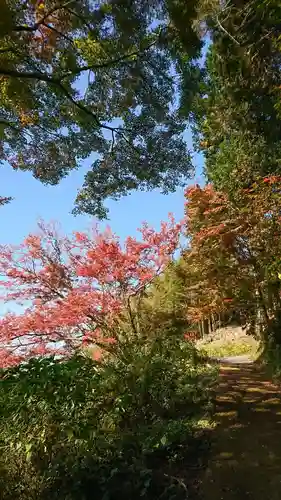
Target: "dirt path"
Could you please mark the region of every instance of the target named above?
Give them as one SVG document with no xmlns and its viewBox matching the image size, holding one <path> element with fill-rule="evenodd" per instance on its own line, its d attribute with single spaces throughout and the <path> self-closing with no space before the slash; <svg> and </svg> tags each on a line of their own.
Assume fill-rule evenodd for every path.
<svg viewBox="0 0 281 500">
<path fill-rule="evenodd" d="M 281 392 L 279 387 L 275 385 L 254 365 L 245 361 L 229 359 L 224 361 L 221 367 L 221 372 L 216 399 L 216 409 L 215 418 L 217 425 L 213 435 L 213 443 L 207 468 L 202 475 L 200 482 L 200 499 L 209 500 L 281 500 Z"/>
</svg>

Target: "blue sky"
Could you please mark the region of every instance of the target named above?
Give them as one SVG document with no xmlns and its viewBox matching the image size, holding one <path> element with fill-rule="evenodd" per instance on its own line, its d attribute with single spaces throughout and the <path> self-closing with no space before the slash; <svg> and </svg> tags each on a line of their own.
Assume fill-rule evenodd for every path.
<svg viewBox="0 0 281 500">
<path fill-rule="evenodd" d="M 89 166 L 86 160 L 80 169 L 72 173 L 57 186 L 45 186 L 33 178 L 31 174 L 27 172 L 13 171 L 11 167 L 7 165 L 1 167 L 1 196 L 11 196 L 15 199 L 9 204 L 0 208 L 1 225 L 0 236 L 0 243 L 9 243 L 16 244 L 22 241 L 28 233 L 35 231 L 38 218 L 42 218 L 46 221 L 54 220 L 59 221 L 64 232 L 69 233 L 75 230 L 84 230 L 96 220 L 89 216 L 73 216 L 71 212 L 78 189 L 82 185 L 84 176 Z M 145 192 L 136 192 L 118 201 L 110 201 L 106 204 L 109 208 L 109 223 L 113 231 L 119 235 L 122 240 L 128 235 L 137 235 L 136 230 L 144 220 L 155 227 L 159 227 L 160 220 L 166 220 L 168 212 L 173 212 L 176 218 L 180 219 L 183 214 L 183 190 L 167 195 L 161 195 L 159 191 Z M 203 159 L 201 155 L 194 154 L 194 162 L 196 169 L 195 179 L 188 183 L 202 182 L 202 175 Z M 186 137 L 187 143 L 191 148 L 191 137 L 188 131 Z"/>
<path fill-rule="evenodd" d="M 1 181 L 0 196 L 11 196 L 15 199 L 9 204 L 0 208 L 0 219 L 1 223 L 0 238 L 0 244 L 7 243 L 15 244 L 19 243 L 30 233 L 36 231 L 37 220 L 41 218 L 47 221 L 58 221 L 66 234 L 73 231 L 86 229 L 97 220 L 87 215 L 74 217 L 71 213 L 78 190 L 82 186 L 85 174 L 90 166 L 90 160 L 85 162 L 79 170 L 72 172 L 58 186 L 45 186 L 33 178 L 29 172 L 14 171 L 9 165 L 2 165 L 0 175 Z M 117 201 L 110 201 L 106 204 L 109 209 L 109 221 L 102 225 L 109 224 L 114 232 L 119 235 L 122 240 L 129 235 L 134 236 L 138 234 L 137 229 L 144 220 L 154 227 L 158 228 L 161 220 L 166 220 L 168 212 L 173 212 L 177 220 L 182 218 L 184 211 L 184 201 L 183 190 L 179 189 L 174 193 L 167 195 L 163 195 L 157 190 L 150 192 L 135 192 Z M 195 167 L 195 177 L 186 184 L 200 183 L 204 182 L 202 174 L 204 161 L 202 155 L 194 153 L 193 158 L 193 163 Z M 201 61 L 202 65 L 211 41 L 206 36 Z M 187 131 L 185 137 L 188 147 L 192 150 L 191 132 Z"/>
<path fill-rule="evenodd" d="M 14 171 L 9 165 L 2 165 L 0 175 L 1 181 L 0 196 L 11 196 L 15 199 L 9 204 L 0 208 L 0 219 L 1 223 L 0 238 L 0 244 L 7 243 L 15 244 L 19 243 L 30 233 L 36 231 L 37 220 L 41 218 L 47 221 L 58 221 L 66 234 L 73 231 L 86 229 L 97 220 L 87 215 L 74 217 L 71 213 L 78 190 L 82 186 L 85 174 L 90 166 L 90 160 L 84 162 L 79 170 L 73 172 L 56 186 L 45 186 L 33 178 L 29 172 Z M 179 189 L 174 193 L 163 195 L 157 190 L 150 192 L 135 192 L 117 201 L 110 201 L 106 204 L 109 209 L 109 221 L 100 225 L 109 224 L 114 232 L 119 235 L 122 240 L 129 235 L 134 236 L 138 234 L 137 229 L 144 220 L 155 228 L 159 227 L 161 220 L 166 220 L 168 212 L 173 212 L 177 220 L 182 218 L 184 211 L 184 201 L 183 190 Z M 193 163 L 195 167 L 195 177 L 186 184 L 200 183 L 204 182 L 202 174 L 204 162 L 202 154 L 193 153 Z M 200 63 L 203 64 L 211 41 L 206 35 Z M 191 133 L 187 130 L 185 137 L 188 147 L 192 152 L 192 144 Z M 81 80 L 78 87 L 83 86 Z"/>
</svg>

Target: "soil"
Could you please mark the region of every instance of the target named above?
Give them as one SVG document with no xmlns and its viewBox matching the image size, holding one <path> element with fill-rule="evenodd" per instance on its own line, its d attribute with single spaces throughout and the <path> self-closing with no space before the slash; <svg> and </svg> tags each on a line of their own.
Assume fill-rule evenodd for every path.
<svg viewBox="0 0 281 500">
<path fill-rule="evenodd" d="M 199 498 L 203 500 L 281 500 L 281 391 L 279 386 L 274 384 L 263 371 L 245 357 L 225 359 L 221 361 L 220 377 L 216 392 L 216 402 L 214 419 L 217 424 L 211 436 L 211 445 L 207 467 L 201 472 L 198 487 Z"/>
</svg>

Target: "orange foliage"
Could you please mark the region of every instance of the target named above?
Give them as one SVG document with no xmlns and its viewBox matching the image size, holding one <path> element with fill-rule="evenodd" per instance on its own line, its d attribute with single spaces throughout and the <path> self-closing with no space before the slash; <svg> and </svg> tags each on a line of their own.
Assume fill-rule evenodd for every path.
<svg viewBox="0 0 281 500">
<path fill-rule="evenodd" d="M 266 316 L 270 315 L 267 290 L 271 283 L 276 282 L 278 263 L 281 259 L 281 221 L 280 217 L 281 209 L 281 176 L 271 176 L 259 179 L 248 189 L 242 189 L 236 194 L 235 199 L 229 199 L 224 193 L 218 192 L 210 184 L 202 188 L 198 185 L 190 187 L 186 190 L 186 202 L 185 206 L 186 216 L 186 233 L 191 240 L 190 251 L 184 256 L 193 276 L 191 282 L 197 285 L 191 288 L 192 299 L 188 309 L 189 316 L 194 322 L 206 318 L 211 314 L 225 311 L 230 307 L 242 310 L 247 309 L 251 311 L 256 300 L 258 286 L 259 299 L 263 304 Z M 275 304 L 280 300 L 277 296 Z"/>
</svg>

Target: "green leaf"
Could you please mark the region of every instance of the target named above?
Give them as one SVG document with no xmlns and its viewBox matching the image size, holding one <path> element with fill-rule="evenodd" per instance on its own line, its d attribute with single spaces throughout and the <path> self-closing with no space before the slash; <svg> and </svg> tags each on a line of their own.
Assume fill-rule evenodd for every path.
<svg viewBox="0 0 281 500">
<path fill-rule="evenodd" d="M 165 446 L 167 443 L 167 438 L 164 434 L 164 436 L 162 436 L 161 440 L 160 440 L 162 445 Z"/>
</svg>

